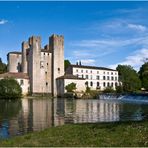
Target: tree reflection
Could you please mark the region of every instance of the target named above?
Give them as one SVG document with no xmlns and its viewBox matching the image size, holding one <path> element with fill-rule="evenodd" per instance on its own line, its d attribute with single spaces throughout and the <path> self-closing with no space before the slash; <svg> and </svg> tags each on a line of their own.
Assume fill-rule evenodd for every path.
<svg viewBox="0 0 148 148">
<path fill-rule="evenodd" d="M 19 112 L 22 107 L 21 100 L 0 100 L 0 120 L 8 119 L 12 119 L 10 118 L 17 116 Z"/>
</svg>

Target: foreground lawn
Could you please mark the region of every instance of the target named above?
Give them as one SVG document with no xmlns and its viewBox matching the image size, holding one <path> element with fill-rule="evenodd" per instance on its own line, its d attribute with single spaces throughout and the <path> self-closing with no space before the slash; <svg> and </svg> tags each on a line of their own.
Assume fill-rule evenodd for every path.
<svg viewBox="0 0 148 148">
<path fill-rule="evenodd" d="M 35 146 L 33 147 L 40 146 L 63 146 L 67 147 L 74 146 L 90 146 L 88 147 L 95 146 L 123 146 L 121 147 L 130 146 L 148 146 L 148 121 L 144 121 L 142 122 L 127 122 L 117 123 L 119 122 L 112 123 L 108 123 L 88 124 L 84 124 L 66 125 L 57 127 L 53 127 L 40 132 L 36 132 L 22 136 L 2 141 L 0 141 L 0 146 Z"/>
</svg>

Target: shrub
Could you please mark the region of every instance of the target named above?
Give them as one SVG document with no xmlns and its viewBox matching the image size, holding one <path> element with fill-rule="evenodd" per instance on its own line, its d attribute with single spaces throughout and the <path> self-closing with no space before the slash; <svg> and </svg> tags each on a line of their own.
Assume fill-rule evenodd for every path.
<svg viewBox="0 0 148 148">
<path fill-rule="evenodd" d="M 85 91 L 86 93 L 90 93 L 90 87 L 87 86 Z"/>
<path fill-rule="evenodd" d="M 102 91 L 105 93 L 111 93 L 115 92 L 113 88 L 111 87 L 107 87 Z"/>
<path fill-rule="evenodd" d="M 15 80 L 11 78 L 4 78 L 6 79 L 1 79 L 0 82 L 0 99 L 9 99 L 13 98 L 11 99 L 20 98 L 22 95 L 22 90 L 18 82 Z"/>
<path fill-rule="evenodd" d="M 124 91 L 123 92 L 123 87 L 121 86 L 116 86 L 116 93 L 123 93 Z"/>
<path fill-rule="evenodd" d="M 74 92 L 75 89 L 76 91 L 76 83 L 73 83 L 73 82 L 65 86 L 65 88 L 67 91 L 68 92 Z"/>
</svg>

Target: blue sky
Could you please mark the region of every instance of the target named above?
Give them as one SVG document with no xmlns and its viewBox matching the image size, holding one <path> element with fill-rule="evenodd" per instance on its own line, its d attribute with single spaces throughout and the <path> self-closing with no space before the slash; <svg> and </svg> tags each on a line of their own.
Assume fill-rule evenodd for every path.
<svg viewBox="0 0 148 148">
<path fill-rule="evenodd" d="M 125 1 L 125 2 L 77 2 L 57 2 L 0 2 L 0 56 L 5 63 L 7 60 L 6 56 L 8 52 L 13 51 L 21 51 L 21 45 L 22 41 L 27 41 L 30 36 L 34 35 L 42 37 L 42 47 L 49 42 L 49 36 L 54 33 L 64 35 L 65 41 L 65 59 L 69 59 L 71 63 L 75 63 L 80 59 L 84 65 L 88 65 L 103 66 L 107 67 L 114 68 L 119 64 L 131 64 L 137 71 L 143 62 L 143 59 L 148 58 L 148 2 L 142 2 L 138 1 L 132 2 Z"/>
</svg>

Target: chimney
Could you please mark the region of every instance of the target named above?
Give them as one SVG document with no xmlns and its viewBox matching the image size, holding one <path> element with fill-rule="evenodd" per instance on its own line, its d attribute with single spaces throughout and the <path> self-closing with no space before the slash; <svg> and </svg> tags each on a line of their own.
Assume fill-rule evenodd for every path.
<svg viewBox="0 0 148 148">
<path fill-rule="evenodd" d="M 79 65 L 81 66 L 81 61 L 79 61 Z"/>
</svg>

